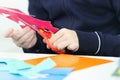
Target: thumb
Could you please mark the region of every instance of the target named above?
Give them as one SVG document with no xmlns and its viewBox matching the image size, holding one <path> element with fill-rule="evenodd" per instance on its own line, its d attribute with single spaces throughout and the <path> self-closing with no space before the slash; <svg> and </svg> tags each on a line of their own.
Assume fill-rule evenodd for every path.
<svg viewBox="0 0 120 80">
<path fill-rule="evenodd" d="M 67 49 L 73 51 L 74 52 L 78 50 L 79 46 L 74 44 L 72 44 L 68 46 Z"/>
<path fill-rule="evenodd" d="M 12 37 L 14 30 L 13 28 L 10 28 L 3 33 L 4 37 L 5 37 L 7 38 Z"/>
</svg>

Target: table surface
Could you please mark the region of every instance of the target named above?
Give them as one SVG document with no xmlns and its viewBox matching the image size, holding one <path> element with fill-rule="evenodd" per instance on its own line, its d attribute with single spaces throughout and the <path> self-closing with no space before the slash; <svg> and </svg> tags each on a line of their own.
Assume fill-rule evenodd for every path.
<svg viewBox="0 0 120 80">
<path fill-rule="evenodd" d="M 119 58 L 117 57 L 112 57 L 96 56 L 84 56 L 86 57 L 95 58 L 108 60 L 112 60 L 113 62 L 103 64 L 95 66 L 88 68 L 75 71 L 69 74 L 64 80 L 120 80 L 120 77 L 119 79 L 116 77 L 111 76 L 112 74 L 118 66 L 118 62 Z M 14 58 L 22 60 L 25 60 L 37 58 L 50 56 L 54 56 L 53 55 L 49 54 L 41 54 L 43 53 L 39 54 L 23 53 L 14 53 L 0 52 L 0 58 Z"/>
</svg>

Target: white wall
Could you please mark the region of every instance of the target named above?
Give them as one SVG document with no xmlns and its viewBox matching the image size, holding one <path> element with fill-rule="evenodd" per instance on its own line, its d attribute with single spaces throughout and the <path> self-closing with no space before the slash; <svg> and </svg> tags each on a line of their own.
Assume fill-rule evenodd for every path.
<svg viewBox="0 0 120 80">
<path fill-rule="evenodd" d="M 23 52 L 21 48 L 17 47 L 13 42 L 12 39 L 6 38 L 4 38 L 3 34 L 6 29 L 7 31 L 7 29 L 12 27 L 12 28 L 16 29 L 21 27 L 17 25 L 17 24 L 10 20 L 6 19 L 2 17 L 0 17 L 0 52 Z M 27 14 L 28 14 L 28 10 L 27 12 L 28 8 L 28 1 L 26 0 L 0 0 L 0 6 L 11 7 L 11 8 L 15 8 L 19 9 Z"/>
</svg>

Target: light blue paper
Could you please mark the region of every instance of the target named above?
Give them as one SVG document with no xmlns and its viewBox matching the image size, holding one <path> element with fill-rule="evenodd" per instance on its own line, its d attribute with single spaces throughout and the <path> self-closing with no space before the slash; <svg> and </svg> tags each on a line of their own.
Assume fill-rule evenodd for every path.
<svg viewBox="0 0 120 80">
<path fill-rule="evenodd" d="M 0 62 L 0 71 L 5 71 L 9 70 L 6 63 L 4 62 Z"/>
<path fill-rule="evenodd" d="M 52 68 L 52 69 L 41 71 L 40 73 L 45 74 L 58 75 L 62 75 L 60 76 L 64 75 L 62 76 L 66 75 L 65 76 L 69 74 L 70 72 L 71 74 L 71 71 L 75 68 Z"/>
<path fill-rule="evenodd" d="M 14 75 L 7 72 L 0 72 L 0 75 L 3 77 L 0 77 L 0 80 L 62 80 L 66 77 L 67 77 L 69 73 L 74 69 L 72 68 L 54 68 L 52 69 L 43 71 L 42 70 L 40 74 L 42 75 L 43 74 L 48 74 L 47 77 L 43 77 L 33 78 L 29 78 L 24 76 L 18 75 Z M 63 73 L 62 74 L 62 72 L 63 72 Z M 59 75 L 59 73 L 60 73 L 60 74 Z"/>
<path fill-rule="evenodd" d="M 56 66 L 56 63 L 52 60 L 49 58 L 43 61 L 37 65 L 26 71 L 18 71 L 19 74 L 25 76 L 29 77 L 30 76 L 34 75 L 39 74 L 39 72 L 50 69 Z"/>
<path fill-rule="evenodd" d="M 16 59 L 10 58 L 1 58 L 0 61 L 0 63 L 7 63 L 3 66 L 5 67 L 0 67 L 1 70 L 8 70 L 10 74 L 11 73 L 14 74 L 18 74 L 29 77 L 30 76 L 38 74 L 38 72 L 45 70 L 47 70 L 52 68 L 57 65 L 56 64 L 53 60 L 52 60 L 49 58 L 43 61 L 36 66 L 33 66 L 22 61 Z"/>
<path fill-rule="evenodd" d="M 1 67 L 0 66 L 0 70 L 5 70 L 5 69 L 9 71 L 10 73 L 17 74 L 18 69 L 19 70 L 26 69 L 33 67 L 33 65 L 29 64 L 26 63 L 20 60 L 12 58 L 0 58 L 0 63 L 5 63 L 7 64 Z"/>
<path fill-rule="evenodd" d="M 0 80 L 62 80 L 67 76 L 63 76 L 53 75 L 49 75 L 45 78 L 39 78 L 41 77 L 37 78 L 31 79 L 27 77 L 19 75 L 14 75 L 7 72 L 4 72 L 0 71 Z"/>
<path fill-rule="evenodd" d="M 28 64 L 16 59 L 0 59 L 0 62 L 1 64 L 5 62 L 7 64 L 3 64 L 3 66 L 1 67 L 0 68 L 2 71 L 0 71 L 0 75 L 3 77 L 0 77 L 0 80 L 62 80 L 74 69 L 72 68 L 52 68 L 57 65 L 56 64 L 53 60 L 52 60 L 49 58 L 47 58 L 47 59 L 43 61 L 37 65 L 36 66 L 32 66 L 29 64 Z M 40 76 L 33 78 L 35 75 L 36 77 L 36 74 Z M 2 69 L 2 67 L 3 67 L 5 68 Z M 6 71 L 3 70 L 8 70 Z M 44 76 L 45 74 L 45 78 Z"/>
</svg>

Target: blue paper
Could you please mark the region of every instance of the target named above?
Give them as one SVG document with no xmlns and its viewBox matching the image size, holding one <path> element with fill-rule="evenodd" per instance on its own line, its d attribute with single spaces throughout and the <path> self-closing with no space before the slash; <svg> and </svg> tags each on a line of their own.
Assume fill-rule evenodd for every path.
<svg viewBox="0 0 120 80">
<path fill-rule="evenodd" d="M 62 80 L 74 69 L 72 68 L 54 68 L 52 67 L 56 66 L 55 62 L 53 61 L 49 58 L 47 58 L 47 59 L 38 64 L 39 65 L 33 66 L 31 65 L 23 62 L 19 60 L 13 59 L 0 59 L 1 66 L 0 69 L 1 69 L 0 74 L 0 80 Z"/>
<path fill-rule="evenodd" d="M 28 69 L 34 66 L 30 65 L 32 64 L 28 64 L 24 62 L 17 59 L 11 58 L 0 58 L 0 64 L 3 64 L 4 62 L 4 66 L 2 66 L 1 65 L 0 70 L 8 70 L 10 73 L 17 74 L 17 71 L 23 69 Z"/>
<path fill-rule="evenodd" d="M 8 67 L 5 65 L 8 65 L 4 62 L 0 62 L 0 71 L 4 71 L 8 70 Z"/>
<path fill-rule="evenodd" d="M 57 65 L 56 64 L 53 60 L 52 60 L 49 58 L 46 59 L 42 61 L 42 62 L 35 66 L 33 66 L 29 64 L 19 60 L 11 58 L 2 58 L 1 57 L 0 62 L 2 66 L 0 68 L 1 71 L 8 70 L 6 71 L 10 71 L 8 72 L 14 74 L 18 74 L 28 77 L 33 76 L 33 77 L 39 74 L 37 73 L 44 70 L 47 70 L 52 68 Z"/>
<path fill-rule="evenodd" d="M 18 71 L 19 74 L 25 76 L 29 77 L 30 76 L 38 75 L 39 72 L 42 71 L 50 69 L 56 66 L 56 63 L 52 60 L 49 58 L 45 60 L 40 63 L 32 68 L 26 71 Z"/>
<path fill-rule="evenodd" d="M 27 77 L 24 76 L 11 74 L 7 72 L 0 71 L 0 80 L 62 80 L 67 76 L 63 76 L 53 75 L 49 75 L 45 78 L 42 78 L 38 77 L 40 78 L 35 78 L 31 79 Z"/>
<path fill-rule="evenodd" d="M 56 75 L 60 75 L 63 76 L 61 75 L 65 76 L 69 74 L 70 72 L 71 74 L 71 71 L 75 68 L 53 68 L 51 69 L 42 71 L 39 73 L 46 74 Z"/>
</svg>

